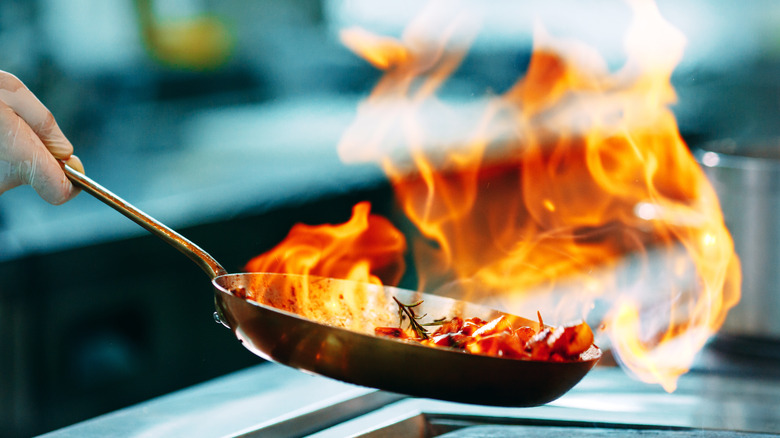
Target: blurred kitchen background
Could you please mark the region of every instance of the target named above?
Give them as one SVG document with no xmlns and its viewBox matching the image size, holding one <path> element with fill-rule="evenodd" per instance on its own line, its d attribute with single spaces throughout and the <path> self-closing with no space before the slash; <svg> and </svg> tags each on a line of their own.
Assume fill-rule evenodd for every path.
<svg viewBox="0 0 780 438">
<path fill-rule="evenodd" d="M 0 3 L 0 69 L 15 73 L 50 108 L 94 179 L 198 243 L 232 272 L 238 272 L 248 259 L 278 243 L 294 223 L 343 222 L 357 201 L 372 200 L 375 211 L 399 221 L 387 181 L 376 166 L 340 164 L 335 149 L 340 136 L 380 73 L 343 47 L 338 38 L 339 29 L 353 24 L 396 37 L 423 4 L 414 1 L 280 0 L 5 0 Z M 261 362 L 212 320 L 213 300 L 208 278 L 192 263 L 85 193 L 64 206 L 49 206 L 25 186 L 0 195 L 0 430 L 21 436 L 49 431 Z M 729 139 L 772 138 L 780 133 L 780 3 L 769 1 L 660 0 L 661 12 L 688 37 L 686 54 L 673 79 L 681 100 L 674 108 L 684 137 L 691 146 Z M 620 20 L 628 20 L 628 10 L 617 1 L 495 2 L 480 3 L 485 25 L 466 60 L 444 91 L 465 96 L 503 91 L 522 74 L 530 56 L 533 16 L 540 13 L 552 35 L 575 34 L 598 46 L 618 66 L 621 53 Z"/>
</svg>

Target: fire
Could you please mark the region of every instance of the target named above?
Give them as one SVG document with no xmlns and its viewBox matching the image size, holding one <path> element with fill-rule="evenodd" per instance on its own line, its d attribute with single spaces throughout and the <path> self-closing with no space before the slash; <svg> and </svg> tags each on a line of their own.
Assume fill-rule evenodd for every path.
<svg viewBox="0 0 780 438">
<path fill-rule="evenodd" d="M 244 291 L 246 297 L 262 302 L 275 303 L 275 307 L 299 314 L 320 322 L 361 331 L 372 331 L 374 327 L 365 327 L 365 320 L 384 321 L 391 316 L 392 312 L 382 310 L 390 308 L 384 297 L 370 292 L 370 285 L 397 284 L 405 269 L 404 254 L 406 250 L 406 239 L 386 218 L 370 213 L 371 203 L 361 202 L 354 206 L 351 219 L 342 224 L 312 226 L 298 224 L 293 227 L 284 241 L 274 248 L 250 260 L 244 268 L 249 272 L 258 272 L 296 274 L 264 291 L 254 290 Z M 339 288 L 327 287 L 309 280 L 312 276 L 353 280 L 352 284 L 344 283 Z"/>
<path fill-rule="evenodd" d="M 462 15 L 433 2 L 404 32 L 400 39 L 376 36 L 355 28 L 342 32 L 343 43 L 386 73 L 359 108 L 355 121 L 342 138 L 338 151 L 345 162 L 377 162 L 383 167 L 393 185 L 400 206 L 424 237 L 412 243 L 421 290 L 468 297 L 516 314 L 534 314 L 539 310 L 557 323 L 583 317 L 599 328 L 598 343 L 609 343 L 619 361 L 641 379 L 674 391 L 678 377 L 687 371 L 696 355 L 739 299 L 740 269 L 715 193 L 680 136 L 670 105 L 677 99 L 669 78 L 684 53 L 685 38 L 665 21 L 652 1 L 628 0 L 634 18 L 625 39 L 626 60 L 622 67 L 612 72 L 596 50 L 578 42 L 553 38 L 538 24 L 534 34 L 534 52 L 525 74 L 504 93 L 463 103 L 444 99 L 436 93 L 462 62 L 478 28 Z M 376 266 L 399 266 L 402 236 L 387 222 L 374 219 L 382 224 L 369 240 L 334 232 L 331 226 L 297 228 L 275 251 L 251 262 L 247 269 L 313 273 L 377 282 Z M 365 260 L 377 254 L 370 242 L 394 254 L 372 268 Z M 364 223 L 368 208 L 363 204 L 349 223 Z"/>
<path fill-rule="evenodd" d="M 370 214 L 371 205 L 367 201 L 354 205 L 352 218 L 344 224 L 312 226 L 298 224 L 292 228 L 284 242 L 271 250 L 250 260 L 244 268 L 251 272 L 290 273 L 315 276 L 339 278 L 381 285 L 385 284 L 396 285 L 405 269 L 404 253 L 406 249 L 406 239 L 385 217 Z"/>
</svg>

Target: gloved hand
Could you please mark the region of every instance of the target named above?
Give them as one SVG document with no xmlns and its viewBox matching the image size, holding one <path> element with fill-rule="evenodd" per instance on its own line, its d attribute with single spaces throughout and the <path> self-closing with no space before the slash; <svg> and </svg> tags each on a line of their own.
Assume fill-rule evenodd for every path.
<svg viewBox="0 0 780 438">
<path fill-rule="evenodd" d="M 65 175 L 58 160 L 65 162 L 73 168 L 83 172 L 83 167 L 79 159 L 73 155 L 73 147 L 61 131 L 51 113 L 20 80 L 10 73 L 0 71 L 0 194 L 19 185 L 28 184 L 47 202 L 57 205 L 72 199 L 78 192 Z"/>
</svg>

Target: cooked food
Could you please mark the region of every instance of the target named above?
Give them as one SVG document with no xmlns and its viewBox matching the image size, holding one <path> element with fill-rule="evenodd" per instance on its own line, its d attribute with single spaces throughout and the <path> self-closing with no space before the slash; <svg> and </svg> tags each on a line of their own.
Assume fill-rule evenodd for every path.
<svg viewBox="0 0 780 438">
<path fill-rule="evenodd" d="M 505 314 L 487 322 L 479 318 L 468 318 L 454 317 L 448 320 L 435 320 L 429 324 L 420 322 L 425 315 L 417 316 L 414 309 L 420 305 L 422 301 L 410 304 L 404 304 L 394 298 L 399 307 L 399 327 L 375 327 L 375 334 L 404 340 L 418 342 L 427 346 L 452 348 L 470 353 L 510 358 L 559 362 L 579 359 L 581 354 L 588 350 L 593 344 L 593 332 L 585 322 L 555 327 L 545 327 L 539 313 L 539 331 L 529 326 L 514 327 Z M 432 334 L 427 330 L 428 326 L 439 326 Z M 401 327 L 405 319 L 409 321 L 407 329 Z"/>
<path fill-rule="evenodd" d="M 358 288 L 355 296 L 364 297 L 371 296 L 372 300 L 360 299 L 356 310 L 348 304 L 353 301 L 345 299 L 347 288 L 329 288 L 328 284 L 312 283 L 300 278 L 306 287 L 296 284 L 287 284 L 282 287 L 259 287 L 248 290 L 242 286 L 230 289 L 234 295 L 306 317 L 323 324 L 421 344 L 431 347 L 452 349 L 474 354 L 519 359 L 560 362 L 582 360 L 581 355 L 593 346 L 593 333 L 586 322 L 554 327 L 546 327 L 538 311 L 538 325 L 525 319 L 505 314 L 498 316 L 498 312 L 478 313 L 479 317 L 464 318 L 462 310 L 456 311 L 436 306 L 423 305 L 423 299 L 406 305 L 395 296 L 389 296 L 385 302 L 383 294 L 367 294 L 365 290 Z M 419 309 L 426 308 L 444 311 L 447 317 L 431 320 L 426 314 L 418 315 Z M 394 326 L 392 314 L 393 304 L 397 307 L 398 325 Z M 306 300 L 300 300 L 302 289 L 307 291 Z M 475 315 L 466 309 L 466 314 Z"/>
</svg>

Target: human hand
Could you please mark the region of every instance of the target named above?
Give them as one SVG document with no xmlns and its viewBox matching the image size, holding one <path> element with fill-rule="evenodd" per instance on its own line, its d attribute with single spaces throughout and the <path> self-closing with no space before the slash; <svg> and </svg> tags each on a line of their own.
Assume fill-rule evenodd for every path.
<svg viewBox="0 0 780 438">
<path fill-rule="evenodd" d="M 57 205 L 72 199 L 79 191 L 68 179 L 63 172 L 60 161 L 82 172 L 83 166 L 78 158 L 73 154 L 73 147 L 61 131 L 51 113 L 20 80 L 11 74 L 0 70 L 0 194 L 15 187 L 26 184 L 31 185 L 40 196 L 49 203 Z"/>
</svg>

